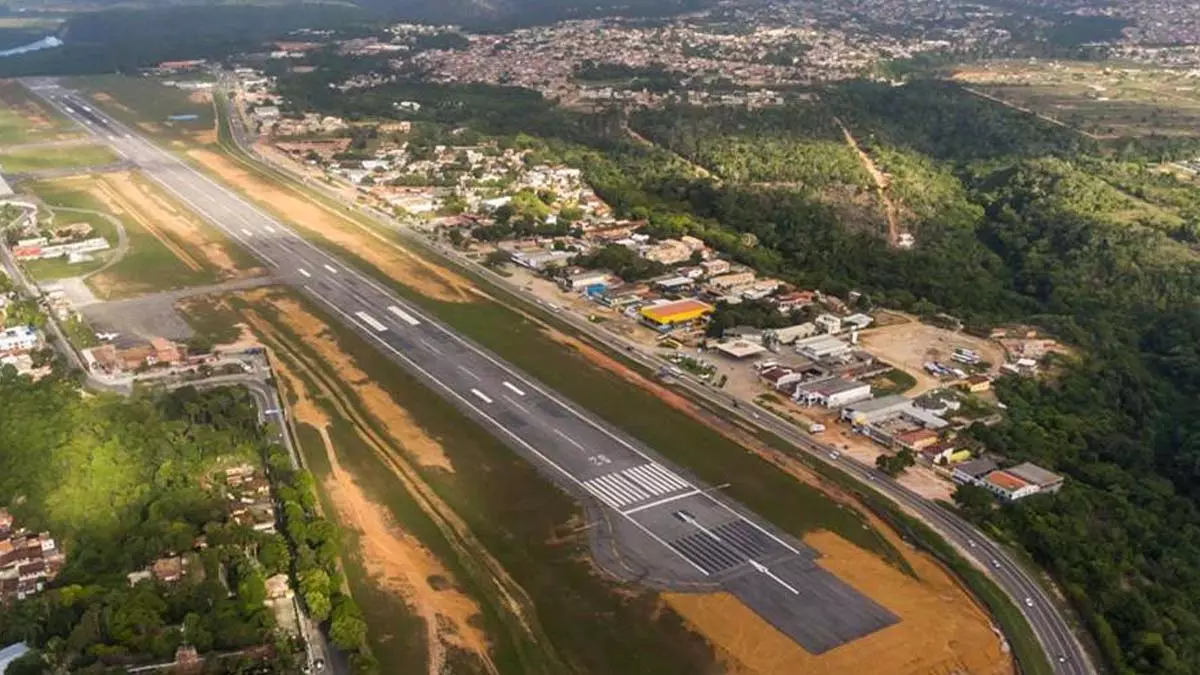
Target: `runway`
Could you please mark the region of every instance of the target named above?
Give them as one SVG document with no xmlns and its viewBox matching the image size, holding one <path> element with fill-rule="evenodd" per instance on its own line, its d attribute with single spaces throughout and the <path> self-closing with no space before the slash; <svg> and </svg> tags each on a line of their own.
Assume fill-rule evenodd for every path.
<svg viewBox="0 0 1200 675">
<path fill-rule="evenodd" d="M 612 427 L 450 329 L 337 258 L 311 244 L 281 222 L 100 111 L 82 97 L 48 79 L 30 79 L 26 85 L 212 224 L 264 261 L 281 281 L 298 289 L 506 443 L 560 487 L 583 501 L 593 513 L 603 510 L 620 554 L 645 571 L 645 582 L 665 588 L 728 591 L 809 652 L 820 653 L 897 622 L 896 617 L 813 563 L 819 553 L 776 529 L 667 462 L 633 438 Z"/>
</svg>

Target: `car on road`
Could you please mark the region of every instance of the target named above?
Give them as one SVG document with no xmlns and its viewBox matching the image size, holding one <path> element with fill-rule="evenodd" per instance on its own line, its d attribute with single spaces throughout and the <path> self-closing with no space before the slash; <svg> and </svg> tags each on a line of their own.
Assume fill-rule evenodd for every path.
<svg viewBox="0 0 1200 675">
<path fill-rule="evenodd" d="M 992 562 L 991 563 L 994 568 L 1000 568 L 1000 564 L 998 560 L 994 559 L 990 561 Z"/>
<path fill-rule="evenodd" d="M 1059 663 L 1066 663 L 1067 659 L 1065 655 L 1058 655 L 1057 659 Z"/>
<path fill-rule="evenodd" d="M 1028 607 L 1033 607 L 1034 605 L 1032 598 L 1026 597 L 1024 600 L 1025 605 Z"/>
<path fill-rule="evenodd" d="M 967 541 L 968 545 L 972 548 L 976 548 L 976 544 L 973 539 L 968 539 Z"/>
<path fill-rule="evenodd" d="M 829 454 L 829 458 L 832 460 L 836 460 L 840 457 L 840 453 L 838 451 L 834 451 Z"/>
</svg>

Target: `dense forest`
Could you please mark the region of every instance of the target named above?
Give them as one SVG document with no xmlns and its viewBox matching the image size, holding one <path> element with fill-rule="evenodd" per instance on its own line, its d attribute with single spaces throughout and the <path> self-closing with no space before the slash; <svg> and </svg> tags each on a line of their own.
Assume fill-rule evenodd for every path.
<svg viewBox="0 0 1200 675">
<path fill-rule="evenodd" d="M 327 575 L 337 554 L 335 528 L 315 517 L 308 475 L 292 471 L 284 452 L 265 443 L 250 396 L 241 388 L 184 389 L 168 394 L 143 394 L 127 400 L 110 395 L 83 396 L 75 379 L 58 372 L 35 383 L 6 366 L 0 373 L 0 505 L 7 506 L 22 527 L 51 534 L 67 554 L 64 568 L 46 591 L 9 606 L 0 615 L 0 643 L 24 641 L 34 649 L 19 664 L 20 673 L 78 672 L 95 673 L 173 658 L 177 646 L 189 643 L 204 655 L 250 650 L 258 654 L 210 661 L 207 672 L 254 672 L 299 673 L 291 641 L 275 631 L 275 617 L 265 605 L 265 579 L 276 574 Z M 257 531 L 230 521 L 228 499 L 220 492 L 224 468 L 243 463 L 260 464 L 269 456 L 272 483 L 284 506 L 284 534 Z M 312 606 L 325 602 L 323 614 L 313 610 L 314 618 L 330 621 L 332 638 L 352 654 L 362 646 L 366 631 L 352 602 L 329 590 L 327 577 L 302 597 Z M 183 555 L 187 571 L 179 582 L 143 581 L 134 586 L 125 578 L 162 556 Z M 353 656 L 361 672 L 374 672 L 367 656 Z M 314 591 L 327 597 L 310 600 Z"/>
<path fill-rule="evenodd" d="M 384 116 L 389 95 L 427 101 L 417 121 L 430 125 L 465 126 L 534 151 L 533 161 L 561 161 L 577 166 L 619 216 L 648 220 L 646 231 L 661 236 L 691 233 L 733 257 L 800 286 L 840 293 L 853 289 L 866 293 L 872 303 L 920 312 L 949 311 L 977 329 L 1009 321 L 1032 322 L 1080 348 L 1081 360 L 1063 363 L 1054 381 L 1004 380 L 998 386 L 1010 414 L 1001 426 L 972 428 L 971 433 L 995 450 L 1064 472 L 1070 479 L 1062 493 L 971 513 L 993 531 L 1023 547 L 1060 582 L 1114 672 L 1200 674 L 1200 401 L 1200 262 L 1194 249 L 1200 189 L 1147 168 L 1146 161 L 1193 151 L 1190 141 L 1115 141 L 1103 145 L 1021 113 L 990 104 L 950 84 L 923 81 L 899 88 L 858 82 L 829 88 L 816 99 L 783 111 L 700 110 L 683 106 L 626 118 L 616 110 L 580 116 L 555 109 L 529 92 L 402 83 L 334 101 L 315 78 L 285 82 L 291 98 L 355 117 Z M 836 116 L 892 181 L 890 190 L 919 239 L 913 251 L 891 250 L 879 233 L 848 226 L 838 209 L 821 196 L 821 180 L 860 182 L 840 149 Z M 653 147 L 629 138 L 626 123 L 657 143 Z M 823 176 L 813 157 L 827 158 L 834 177 Z M 767 151 L 755 155 L 744 148 L 761 143 Z"/>
</svg>

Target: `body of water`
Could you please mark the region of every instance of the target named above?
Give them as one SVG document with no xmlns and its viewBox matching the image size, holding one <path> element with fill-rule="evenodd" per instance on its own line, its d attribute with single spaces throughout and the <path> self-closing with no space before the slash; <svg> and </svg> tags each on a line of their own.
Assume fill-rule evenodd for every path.
<svg viewBox="0 0 1200 675">
<path fill-rule="evenodd" d="M 22 46 L 0 51 L 0 58 L 51 48 L 55 48 L 62 45 L 63 41 L 53 34 L 36 41 Z"/>
</svg>

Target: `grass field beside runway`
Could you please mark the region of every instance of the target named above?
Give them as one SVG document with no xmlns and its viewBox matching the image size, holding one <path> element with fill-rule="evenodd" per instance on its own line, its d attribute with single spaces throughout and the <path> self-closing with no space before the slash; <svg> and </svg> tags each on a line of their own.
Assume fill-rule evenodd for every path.
<svg viewBox="0 0 1200 675">
<path fill-rule="evenodd" d="M 190 75 L 173 78 L 145 77 L 130 77 L 119 75 L 97 75 L 84 77 L 65 78 L 65 85 L 80 90 L 116 119 L 142 132 L 165 140 L 190 141 L 198 134 L 211 141 L 214 124 L 214 114 L 211 99 L 206 92 L 180 89 L 162 84 L 167 79 L 193 79 Z M 195 115 L 195 119 L 173 120 L 169 117 Z"/>
<path fill-rule="evenodd" d="M 110 164 L 117 161 L 119 157 L 106 146 L 93 144 L 74 144 L 65 146 L 0 148 L 0 171 L 7 173 L 25 173 L 56 169 L 85 168 Z"/>
<path fill-rule="evenodd" d="M 82 130 L 53 110 L 16 81 L 0 81 L 0 145 L 22 144 L 78 137 L 82 135 Z"/>
<path fill-rule="evenodd" d="M 615 583 L 592 566 L 579 507 L 508 448 L 350 331 L 291 294 L 280 294 L 325 322 L 327 334 L 361 371 L 368 372 L 428 438 L 436 439 L 452 464 L 452 470 L 419 465 L 401 441 L 385 457 L 365 443 L 343 411 L 350 410 L 378 436 L 386 427 L 369 410 L 354 382 L 346 383 L 343 370 L 331 365 L 318 340 L 295 333 L 296 313 L 283 314 L 261 299 L 229 302 L 240 311 L 251 310 L 267 322 L 275 344 L 286 342 L 288 351 L 277 359 L 303 364 L 306 389 L 334 392 L 342 406 L 324 405 L 331 397 L 319 399 L 332 421 L 330 429 L 340 462 L 367 495 L 442 561 L 460 587 L 479 603 L 480 619 L 492 643 L 492 658 L 500 672 L 520 674 L 573 672 L 684 675 L 712 670 L 715 660 L 702 639 L 687 630 L 677 615 L 663 608 L 656 593 Z M 373 644 L 390 666 L 409 665 L 385 659 L 413 659 L 412 638 L 397 634 L 390 617 L 396 610 L 396 594 L 381 593 L 361 561 L 349 556 L 347 578 L 371 622 Z M 448 538 L 397 474 L 396 459 L 415 465 L 415 474 L 467 529 L 469 538 Z M 478 664 L 459 652 L 450 672 L 474 672 Z M 311 432 L 304 432 L 305 455 L 313 458 L 322 441 Z M 328 462 L 313 465 L 327 498 Z M 499 581 L 487 558 L 496 560 L 509 581 Z M 211 329 L 215 309 L 209 309 L 206 321 Z M 235 312 L 229 321 L 246 320 Z M 472 538 L 482 549 L 472 548 Z"/>
<path fill-rule="evenodd" d="M 149 229 L 142 214 L 129 210 L 130 204 L 120 205 L 103 196 L 102 187 L 104 178 L 98 175 L 33 183 L 25 186 L 51 207 L 59 206 L 108 213 L 121 221 L 128 236 L 129 250 L 121 260 L 103 272 L 90 278 L 88 284 L 100 299 L 114 299 L 185 286 L 213 283 L 219 279 L 215 269 L 189 258 L 190 265 L 179 257 L 182 243 L 174 240 L 165 232 Z M 116 246 L 115 238 L 109 242 Z"/>
</svg>

